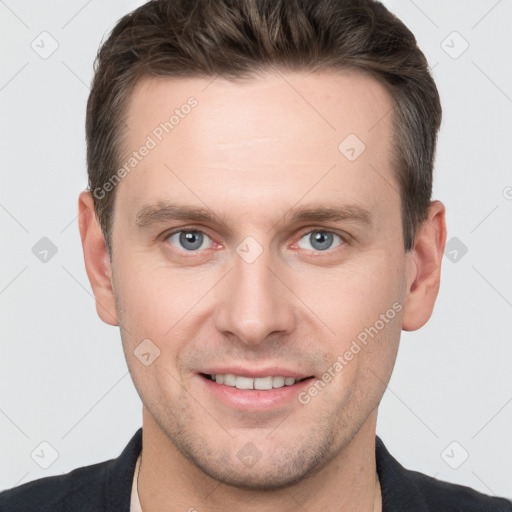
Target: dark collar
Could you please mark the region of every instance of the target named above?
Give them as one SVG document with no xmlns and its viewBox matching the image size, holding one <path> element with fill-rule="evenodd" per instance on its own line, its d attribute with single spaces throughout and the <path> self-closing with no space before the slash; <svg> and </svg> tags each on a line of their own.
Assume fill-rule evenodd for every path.
<svg viewBox="0 0 512 512">
<path fill-rule="evenodd" d="M 427 512 L 429 508 L 426 502 L 425 495 L 425 487 L 431 478 L 425 475 L 407 470 L 390 454 L 379 436 L 376 436 L 376 465 L 381 487 L 382 501 L 382 512 L 402 511 Z M 419 480 L 414 477 L 419 476 Z"/>
<path fill-rule="evenodd" d="M 83 512 L 129 512 L 131 492 L 136 462 L 142 448 L 142 427 L 133 436 L 119 457 L 99 463 L 75 469 L 68 474 L 41 478 L 0 493 L 0 511 L 5 512 L 26 511 L 24 512 L 68 512 L 72 510 L 79 510 Z M 476 512 L 512 512 L 512 503 L 510 499 L 488 496 L 468 487 L 438 480 L 416 471 L 406 469 L 390 455 L 381 439 L 376 435 L 375 442 L 376 464 L 381 486 L 383 512 L 442 512 L 453 511 Z"/>
</svg>

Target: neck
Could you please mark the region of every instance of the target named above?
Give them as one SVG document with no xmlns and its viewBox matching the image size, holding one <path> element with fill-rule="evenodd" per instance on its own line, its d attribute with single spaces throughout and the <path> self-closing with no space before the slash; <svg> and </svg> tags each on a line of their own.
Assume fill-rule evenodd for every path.
<svg viewBox="0 0 512 512">
<path fill-rule="evenodd" d="M 335 510 L 346 512 L 381 512 L 380 487 L 376 478 L 375 439 L 377 410 L 373 411 L 351 441 L 336 454 L 334 458 L 308 477 L 293 485 L 285 488 L 260 491 L 236 488 L 213 479 L 181 454 L 144 408 L 143 417 L 143 446 L 141 467 L 138 479 L 139 498 L 143 512 L 164 512 L 206 510 L 213 512 L 233 509 L 249 512 L 281 512 L 295 510 L 299 507 L 312 512 Z"/>
</svg>

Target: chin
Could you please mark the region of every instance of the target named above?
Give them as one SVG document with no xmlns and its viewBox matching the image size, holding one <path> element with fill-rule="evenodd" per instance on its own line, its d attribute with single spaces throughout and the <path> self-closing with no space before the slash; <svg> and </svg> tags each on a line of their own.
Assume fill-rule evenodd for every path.
<svg viewBox="0 0 512 512">
<path fill-rule="evenodd" d="M 261 491 L 270 491 L 292 487 L 309 476 L 314 468 L 295 468 L 295 460 L 293 466 L 281 467 L 282 459 L 278 467 L 271 463 L 264 464 L 261 460 L 257 463 L 258 468 L 240 468 L 240 464 L 233 464 L 230 468 L 226 467 L 221 471 L 216 464 L 204 464 L 195 460 L 195 464 L 206 474 L 213 479 L 226 485 L 235 488 L 243 490 Z"/>
<path fill-rule="evenodd" d="M 263 454 L 258 454 L 262 458 L 253 459 L 246 464 L 243 460 L 247 453 L 254 454 L 257 448 L 244 448 L 252 443 L 247 444 L 235 453 L 232 446 L 219 447 L 205 446 L 204 442 L 201 449 L 193 443 L 181 444 L 180 450 L 184 456 L 205 474 L 211 478 L 228 486 L 240 489 L 259 491 L 270 491 L 291 487 L 315 474 L 335 456 L 334 444 L 332 439 L 308 439 L 302 441 L 299 448 L 292 442 L 290 446 L 276 445 L 268 442 Z"/>
</svg>

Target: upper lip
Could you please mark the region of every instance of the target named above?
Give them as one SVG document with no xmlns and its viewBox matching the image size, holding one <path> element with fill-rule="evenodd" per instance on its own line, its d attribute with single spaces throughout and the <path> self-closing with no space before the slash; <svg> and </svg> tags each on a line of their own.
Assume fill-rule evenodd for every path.
<svg viewBox="0 0 512 512">
<path fill-rule="evenodd" d="M 258 378 L 272 376 L 292 377 L 298 380 L 313 376 L 312 375 L 293 370 L 280 367 L 272 367 L 262 368 L 260 367 L 252 369 L 239 366 L 231 366 L 229 367 L 213 367 L 202 370 L 198 373 L 213 375 L 222 374 L 224 375 L 229 374 L 254 378 Z"/>
</svg>

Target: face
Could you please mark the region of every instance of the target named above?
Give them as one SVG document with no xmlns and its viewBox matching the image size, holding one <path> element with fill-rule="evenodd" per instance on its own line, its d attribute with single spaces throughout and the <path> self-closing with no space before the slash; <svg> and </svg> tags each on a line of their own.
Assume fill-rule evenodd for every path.
<svg viewBox="0 0 512 512">
<path fill-rule="evenodd" d="M 213 478 L 235 486 L 262 489 L 282 487 L 302 480 L 332 461 L 375 413 L 391 374 L 397 352 L 408 285 L 408 254 L 404 254 L 398 185 L 391 163 L 392 137 L 390 96 L 378 82 L 357 72 L 312 74 L 275 72 L 250 81 L 234 83 L 221 79 L 148 79 L 137 84 L 128 109 L 125 153 L 122 160 L 128 170 L 117 187 L 114 209 L 112 273 L 117 316 L 129 370 L 145 407 L 145 415 L 189 461 Z M 221 375 L 215 383 L 210 375 Z"/>
</svg>

